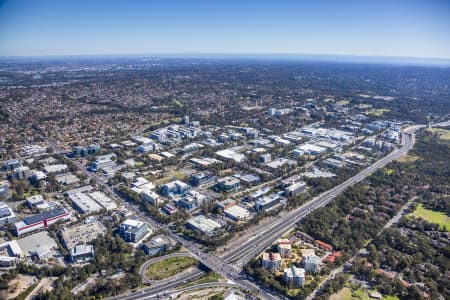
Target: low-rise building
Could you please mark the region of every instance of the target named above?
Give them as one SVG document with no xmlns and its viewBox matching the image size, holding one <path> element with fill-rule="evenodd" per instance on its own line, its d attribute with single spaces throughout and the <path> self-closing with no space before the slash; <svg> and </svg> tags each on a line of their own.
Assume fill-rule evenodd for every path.
<svg viewBox="0 0 450 300">
<path fill-rule="evenodd" d="M 44 167 L 44 171 L 47 173 L 60 173 L 65 171 L 69 169 L 68 168 L 67 164 L 57 164 L 53 165 L 48 165 Z"/>
<path fill-rule="evenodd" d="M 46 259 L 51 257 L 55 255 L 58 248 L 57 244 L 53 238 L 51 238 L 48 232 L 40 232 L 33 234 L 18 240 L 17 241 L 24 255 L 24 256 L 33 258 L 42 259 Z"/>
<path fill-rule="evenodd" d="M 281 267 L 282 260 L 280 254 L 275 252 L 269 252 L 271 253 L 264 252 L 262 258 L 262 267 L 263 267 L 268 270 L 273 272 L 274 271 L 279 270 Z"/>
<path fill-rule="evenodd" d="M 191 176 L 190 181 L 193 186 L 199 186 L 213 182 L 216 178 L 216 177 L 212 172 L 207 171 L 203 172 L 197 173 Z"/>
<path fill-rule="evenodd" d="M 156 192 L 149 190 L 143 190 L 142 195 L 142 197 L 143 201 L 147 202 L 153 205 L 158 206 L 161 202 L 161 198 Z"/>
<path fill-rule="evenodd" d="M 229 218 L 235 221 L 243 221 L 248 220 L 250 216 L 250 212 L 246 209 L 242 207 L 237 205 L 233 205 L 233 206 L 225 208 L 224 210 L 224 214 Z"/>
<path fill-rule="evenodd" d="M 49 226 L 59 221 L 65 221 L 70 220 L 71 216 L 70 212 L 63 208 L 57 208 L 44 212 L 31 216 L 23 218 L 21 221 L 14 223 L 15 231 L 18 236 L 27 233 L 42 229 L 46 229 Z"/>
<path fill-rule="evenodd" d="M 193 229 L 193 230 L 197 230 L 204 234 L 209 235 L 213 235 L 217 229 L 221 228 L 221 225 L 215 221 L 206 217 L 202 215 L 200 215 L 193 218 L 189 219 L 187 223 L 187 227 Z"/>
<path fill-rule="evenodd" d="M 236 178 L 230 176 L 226 176 L 228 177 L 225 177 L 218 179 L 216 186 L 215 184 L 215 189 L 219 191 L 226 192 L 230 192 L 240 187 L 240 180 Z"/>
<path fill-rule="evenodd" d="M 117 203 L 111 198 L 106 195 L 103 192 L 97 191 L 87 194 L 95 201 L 101 205 L 104 209 L 108 210 L 112 210 L 117 208 Z"/>
<path fill-rule="evenodd" d="M 280 203 L 282 197 L 275 193 L 268 196 L 264 196 L 259 200 L 256 202 L 255 207 L 258 212 L 265 211 L 267 211 L 271 209 Z"/>
<path fill-rule="evenodd" d="M 304 285 L 305 279 L 305 270 L 301 268 L 298 268 L 293 265 L 289 268 L 284 269 L 283 276 L 283 280 L 289 288 L 296 288 L 301 287 Z"/>
<path fill-rule="evenodd" d="M 91 198 L 88 194 L 84 193 L 75 193 L 69 195 L 69 199 L 70 199 L 74 207 L 82 214 L 88 214 L 97 213 L 99 212 L 104 208 Z"/>
<path fill-rule="evenodd" d="M 147 255 L 151 255 L 151 256 L 163 253 L 169 250 L 173 247 L 175 246 L 175 242 L 170 238 L 168 236 L 164 235 L 161 234 L 154 237 L 149 241 L 145 243 L 144 243 L 143 247 L 144 251 Z"/>
<path fill-rule="evenodd" d="M 54 202 L 47 202 L 41 194 L 37 194 L 26 198 L 26 202 L 28 207 L 31 209 L 36 209 L 40 211 L 44 211 L 49 210 L 54 208 L 55 204 Z"/>
<path fill-rule="evenodd" d="M 11 208 L 4 202 L 0 202 L 0 223 L 4 224 L 4 222 L 13 222 L 15 219 L 15 214 Z"/>
<path fill-rule="evenodd" d="M 74 263 L 86 262 L 92 260 L 94 257 L 94 247 L 91 245 L 80 244 L 72 248 L 70 252 L 71 260 Z"/>
</svg>

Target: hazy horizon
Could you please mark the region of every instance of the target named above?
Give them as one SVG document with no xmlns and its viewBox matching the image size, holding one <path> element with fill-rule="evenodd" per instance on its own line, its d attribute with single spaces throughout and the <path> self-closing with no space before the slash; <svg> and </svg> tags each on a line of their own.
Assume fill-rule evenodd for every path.
<svg viewBox="0 0 450 300">
<path fill-rule="evenodd" d="M 371 2 L 354 0 L 342 2 L 323 0 L 311 2 L 283 1 L 275 3 L 268 1 L 238 1 L 216 2 L 200 0 L 192 1 L 126 1 L 122 0 L 72 1 L 62 1 L 0 0 L 0 56 L 40 56 L 117 55 L 121 56 L 202 54 L 227 55 L 304 55 L 425 58 L 450 59 L 450 36 L 447 31 L 450 26 L 450 1 L 403 0 L 393 1 L 383 0 Z"/>
</svg>

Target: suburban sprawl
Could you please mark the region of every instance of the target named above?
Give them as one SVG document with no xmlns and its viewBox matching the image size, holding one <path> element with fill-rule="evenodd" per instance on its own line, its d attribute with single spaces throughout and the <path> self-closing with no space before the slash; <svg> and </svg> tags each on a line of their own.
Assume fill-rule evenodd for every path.
<svg viewBox="0 0 450 300">
<path fill-rule="evenodd" d="M 0 60 L 0 299 L 435 299 L 450 299 L 450 212 L 449 208 L 450 168 L 450 73 L 449 68 L 251 60 L 122 58 L 82 59 L 65 60 Z"/>
</svg>

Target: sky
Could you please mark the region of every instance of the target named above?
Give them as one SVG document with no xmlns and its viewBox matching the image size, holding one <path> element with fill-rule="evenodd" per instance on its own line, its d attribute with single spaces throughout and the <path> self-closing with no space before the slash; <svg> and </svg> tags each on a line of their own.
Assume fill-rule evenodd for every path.
<svg viewBox="0 0 450 300">
<path fill-rule="evenodd" d="M 196 53 L 247 53 L 388 56 L 450 58 L 450 0 L 310 0 L 272 0 L 116 0 L 0 0 L 0 56 L 79 55 L 122 55 Z"/>
</svg>

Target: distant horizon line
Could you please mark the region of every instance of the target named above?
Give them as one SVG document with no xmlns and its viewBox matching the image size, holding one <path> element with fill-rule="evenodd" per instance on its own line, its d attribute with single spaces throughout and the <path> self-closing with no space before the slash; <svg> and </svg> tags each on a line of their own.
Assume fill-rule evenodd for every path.
<svg viewBox="0 0 450 300">
<path fill-rule="evenodd" d="M 201 59 L 228 59 L 232 58 L 259 59 L 304 60 L 334 61 L 335 62 L 354 62 L 377 63 L 398 63 L 415 64 L 450 65 L 450 57 L 431 57 L 409 56 L 381 55 L 359 54 L 321 54 L 299 53 L 281 52 L 277 53 L 257 52 L 174 52 L 170 53 L 128 53 L 76 54 L 50 54 L 28 55 L 0 55 L 0 60 L 11 59 L 37 59 L 68 58 L 159 58 L 182 58 L 190 59 L 194 58 Z"/>
</svg>

